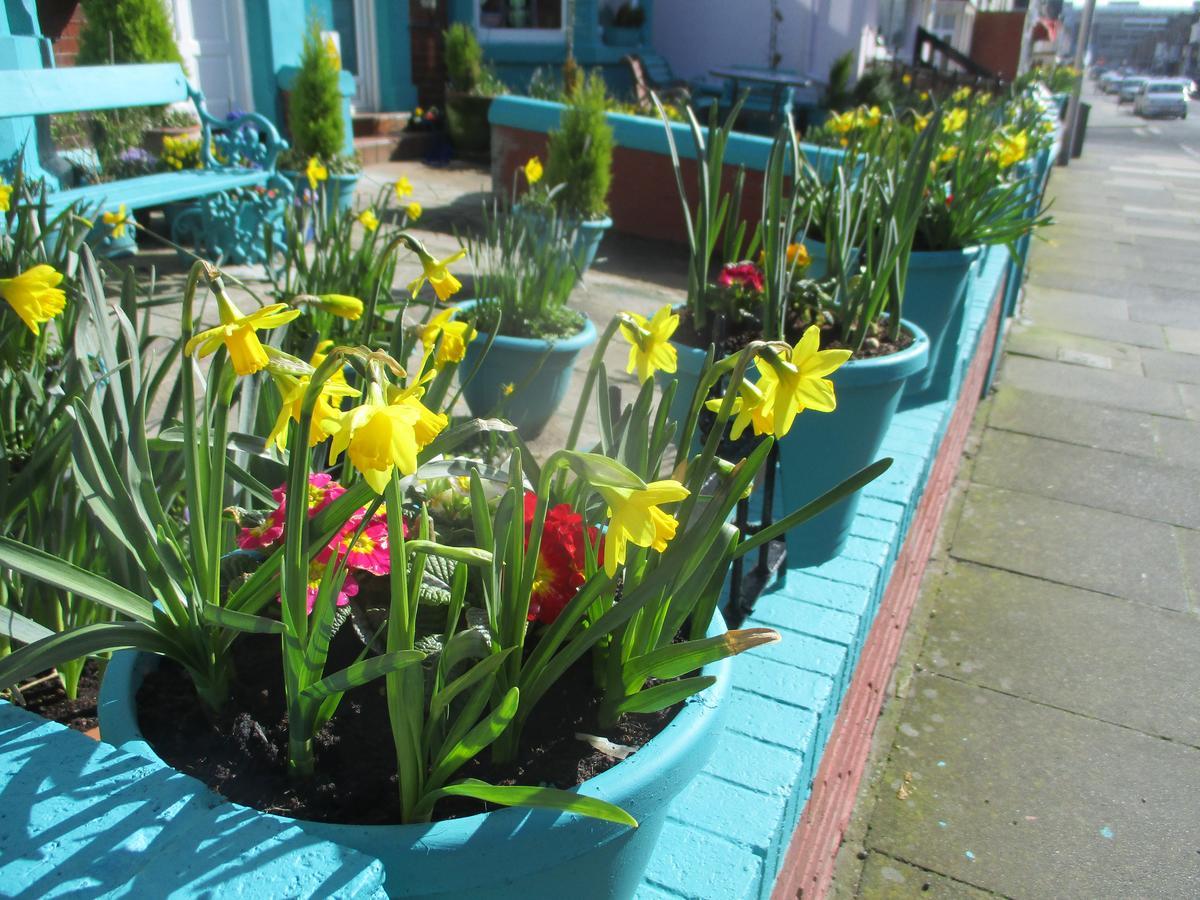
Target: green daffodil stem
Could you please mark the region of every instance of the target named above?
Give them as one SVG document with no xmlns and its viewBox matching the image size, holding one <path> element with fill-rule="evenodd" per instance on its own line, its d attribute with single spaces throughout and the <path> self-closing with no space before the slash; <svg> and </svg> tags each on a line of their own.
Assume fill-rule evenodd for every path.
<svg viewBox="0 0 1200 900">
<path fill-rule="evenodd" d="M 608 346 L 623 321 L 619 315 L 612 318 L 602 334 L 594 352 L 588 369 L 580 399 L 577 406 L 565 446 L 568 451 L 576 449 L 586 410 L 590 404 L 590 400 L 598 375 L 598 370 L 603 367 L 605 354 Z"/>
</svg>

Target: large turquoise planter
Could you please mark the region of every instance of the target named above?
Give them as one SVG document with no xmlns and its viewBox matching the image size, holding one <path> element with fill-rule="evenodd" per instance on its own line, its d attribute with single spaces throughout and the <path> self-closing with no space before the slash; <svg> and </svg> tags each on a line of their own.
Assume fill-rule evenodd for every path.
<svg viewBox="0 0 1200 900">
<path fill-rule="evenodd" d="M 236 817 L 263 816 L 285 824 L 299 824 L 307 833 L 378 858 L 385 867 L 385 888 L 389 896 L 411 898 L 518 900 L 537 898 L 632 898 L 665 823 L 670 802 L 701 772 L 717 744 L 731 687 L 730 659 L 704 666 L 703 674 L 717 676 L 716 684 L 688 700 L 668 726 L 629 758 L 579 787 L 579 793 L 618 804 L 637 819 L 640 827 L 632 829 L 570 814 L 513 808 L 429 824 L 360 826 L 289 820 L 229 804 Z M 136 715 L 136 693 L 146 673 L 158 665 L 158 657 L 130 650 L 115 653 L 102 680 L 99 710 L 102 739 L 148 759 L 159 759 L 140 732 Z M 263 884 L 261 896 L 291 896 L 290 885 L 281 883 L 273 889 Z M 724 622 L 717 613 L 709 630 L 710 637 L 725 632 Z"/>
<path fill-rule="evenodd" d="M 972 269 L 980 254 L 978 246 L 957 250 L 926 252 L 913 251 L 910 255 L 902 308 L 905 320 L 915 323 L 925 332 L 929 340 L 929 363 L 921 374 L 910 379 L 905 390 L 905 403 L 918 404 L 943 400 L 951 394 L 959 356 L 959 345 L 965 319 L 966 295 Z"/>
<path fill-rule="evenodd" d="M 702 374 L 707 354 L 706 350 L 671 341 L 677 352 L 677 368 L 674 374 L 657 372 L 655 376 L 660 389 L 665 389 L 670 380 L 678 380 L 678 386 L 669 410 L 669 418 L 678 424 L 678 428 L 683 428 Z"/>
<path fill-rule="evenodd" d="M 576 264 L 581 274 L 586 272 L 594 262 L 600 245 L 606 232 L 612 227 L 612 220 L 609 216 L 601 219 L 582 221 L 577 228 L 574 246 L 574 253 Z"/>
<path fill-rule="evenodd" d="M 591 320 L 586 320 L 583 329 L 574 337 L 553 342 L 543 340 L 496 335 L 489 349 L 489 335 L 481 333 L 467 346 L 465 356 L 458 370 L 464 398 L 473 415 L 483 417 L 497 414 L 515 424 L 524 440 L 532 440 L 538 436 L 565 398 L 579 353 L 596 342 L 597 334 Z M 506 396 L 505 389 L 511 385 L 514 391 Z"/>
<path fill-rule="evenodd" d="M 788 513 L 810 502 L 876 460 L 885 435 L 898 406 L 907 381 L 923 371 L 929 359 L 929 339 L 919 327 L 906 320 L 902 324 L 915 338 L 911 345 L 896 354 L 847 362 L 830 376 L 835 386 L 838 407 L 830 414 L 807 411 L 798 416 L 788 434 L 780 442 L 780 470 L 783 506 L 780 514 Z M 818 565 L 838 556 L 848 540 L 861 493 L 856 493 L 787 533 L 788 568 Z"/>
</svg>

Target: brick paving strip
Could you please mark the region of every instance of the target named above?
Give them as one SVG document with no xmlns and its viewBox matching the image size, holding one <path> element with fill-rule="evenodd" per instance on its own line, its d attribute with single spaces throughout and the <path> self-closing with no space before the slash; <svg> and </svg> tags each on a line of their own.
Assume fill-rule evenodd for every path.
<svg viewBox="0 0 1200 900">
<path fill-rule="evenodd" d="M 895 653 L 897 618 L 877 620 L 843 710 L 847 734 L 834 733 L 775 897 L 1200 897 L 1200 434 L 1200 182 L 1200 160 L 1193 129 L 1143 123 L 1095 96 L 1085 156 L 1050 180 L 1057 223 L 1033 255 L 1023 306 L 1012 327 L 996 393 L 981 405 L 946 525 L 908 627 L 891 687 L 884 650 Z M 845 820 L 857 768 L 863 774 L 853 818 Z M 836 839 L 845 834 L 831 885 L 828 880 Z M 875 730 L 873 755 L 865 758 L 870 731 Z M 877 723 L 872 716 L 881 698 L 887 700 Z"/>
</svg>

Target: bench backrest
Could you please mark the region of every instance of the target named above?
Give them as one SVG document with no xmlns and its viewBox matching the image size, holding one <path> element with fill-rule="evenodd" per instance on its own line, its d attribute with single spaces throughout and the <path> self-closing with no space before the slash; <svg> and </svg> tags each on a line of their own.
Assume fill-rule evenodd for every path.
<svg viewBox="0 0 1200 900">
<path fill-rule="evenodd" d="M 157 63 L 32 70 L 7 70 L 0 79 L 0 118 L 92 111 L 117 108 L 165 105 L 188 99 L 188 82 L 180 66 L 174 63 Z"/>
</svg>

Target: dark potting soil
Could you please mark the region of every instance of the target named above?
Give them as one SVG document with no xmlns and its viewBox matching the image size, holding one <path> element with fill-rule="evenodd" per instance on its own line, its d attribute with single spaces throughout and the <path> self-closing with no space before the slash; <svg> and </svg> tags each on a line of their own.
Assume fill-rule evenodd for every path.
<svg viewBox="0 0 1200 900">
<path fill-rule="evenodd" d="M 146 677 L 137 695 L 139 726 L 151 746 L 172 767 L 198 778 L 228 800 L 282 816 L 339 823 L 392 824 L 400 821 L 394 751 L 388 719 L 383 678 L 347 693 L 329 724 L 316 737 L 316 773 L 309 782 L 294 782 L 286 774 L 287 723 L 278 636 L 245 635 L 235 642 L 233 652 L 236 674 L 232 695 L 224 711 L 214 719 L 206 715 L 184 670 L 168 660 Z M 524 730 L 518 760 L 512 766 L 493 767 L 488 753 L 462 767 L 452 780 L 471 776 L 496 784 L 545 785 L 569 789 L 615 765 L 618 761 L 575 738 L 576 731 L 604 737 L 618 744 L 640 747 L 661 731 L 677 713 L 679 706 L 652 715 L 624 715 L 615 729 L 601 730 L 595 718 L 598 704 L 587 658 L 545 695 Z M 353 661 L 359 646 L 347 627 L 334 639 L 326 672 L 333 672 Z M 440 801 L 433 811 L 435 820 L 471 815 L 497 807 L 472 800 L 455 798 Z"/>
<path fill-rule="evenodd" d="M 100 678 L 100 668 L 95 660 L 87 660 L 79 682 L 76 699 L 69 699 L 59 678 L 48 673 L 36 679 L 32 685 L 21 689 L 24 708 L 49 720 L 57 722 L 77 731 L 86 732 L 94 728 L 98 723 L 97 712 Z"/>
<path fill-rule="evenodd" d="M 761 339 L 761 324 L 755 319 L 747 316 L 727 325 L 726 333 L 717 347 L 717 358 L 740 351 L 753 341 Z M 901 351 L 913 343 L 912 334 L 902 331 L 897 341 L 890 339 L 883 328 L 875 324 L 854 358 L 862 359 L 888 355 Z M 680 312 L 681 321 L 674 335 L 674 340 L 686 345 L 706 349 L 710 342 L 708 338 L 699 334 L 695 328 L 688 310 L 683 308 Z M 844 349 L 840 323 L 821 323 L 820 349 Z M 790 343 L 797 341 L 810 324 L 809 320 L 797 310 L 792 310 L 785 325 L 785 337 Z"/>
</svg>

